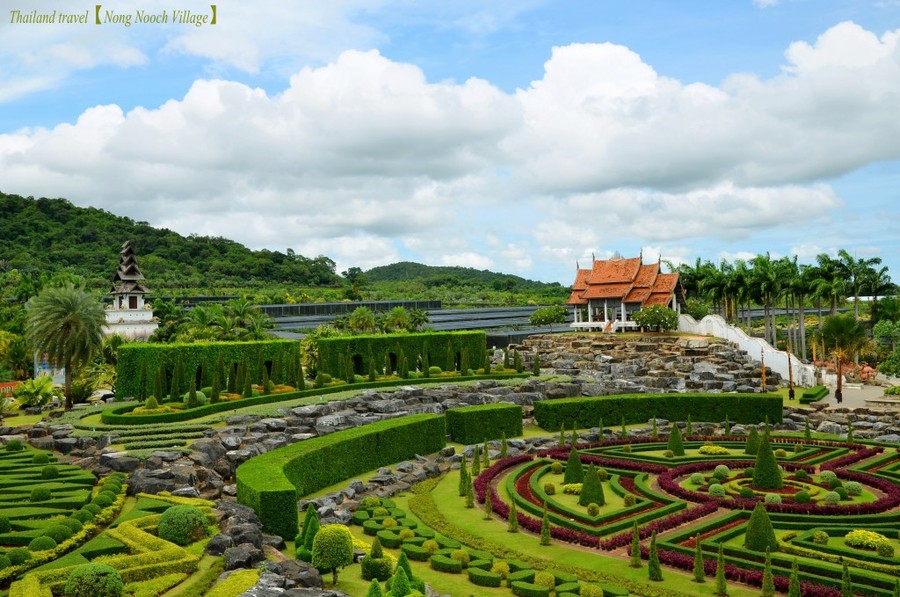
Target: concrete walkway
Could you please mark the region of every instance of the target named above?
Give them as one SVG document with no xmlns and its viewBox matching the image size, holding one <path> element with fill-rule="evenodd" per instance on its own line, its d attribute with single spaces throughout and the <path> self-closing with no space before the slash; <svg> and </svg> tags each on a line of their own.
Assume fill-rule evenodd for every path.
<svg viewBox="0 0 900 597">
<path fill-rule="evenodd" d="M 900 411 L 900 396 L 894 396 L 898 401 L 898 405 L 867 405 L 866 400 L 889 398 L 884 396 L 885 386 L 864 384 L 860 386 L 852 384 L 848 386 L 845 382 L 843 389 L 843 403 L 838 405 L 833 394 L 836 388 L 832 383 L 828 385 L 831 394 L 815 404 L 826 404 L 828 408 L 845 408 L 849 409 L 864 408 L 883 408 L 891 410 Z M 886 378 L 879 376 L 879 382 L 894 385 L 900 385 L 900 378 Z"/>
</svg>

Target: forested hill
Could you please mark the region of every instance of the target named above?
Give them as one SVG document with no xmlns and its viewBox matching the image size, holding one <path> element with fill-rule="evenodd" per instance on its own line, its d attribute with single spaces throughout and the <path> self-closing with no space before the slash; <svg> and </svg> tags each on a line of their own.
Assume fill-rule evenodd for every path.
<svg viewBox="0 0 900 597">
<path fill-rule="evenodd" d="M 77 207 L 64 199 L 36 199 L 0 193 L 0 271 L 11 269 L 38 275 L 69 269 L 96 284 L 110 280 L 116 268 L 120 248 L 124 241 L 131 240 L 135 248 L 139 266 L 154 288 L 200 288 L 245 287 L 261 283 L 282 283 L 306 286 L 339 285 L 341 280 L 334 271 L 335 263 L 326 256 L 310 258 L 294 254 L 290 249 L 285 253 L 267 250 L 253 251 L 238 243 L 221 237 L 184 236 L 167 229 L 161 229 L 98 209 Z"/>
<path fill-rule="evenodd" d="M 431 266 L 413 262 L 399 262 L 390 265 L 375 267 L 366 272 L 367 277 L 372 283 L 416 280 L 428 287 L 474 285 L 497 290 L 510 290 L 543 292 L 557 290 L 567 293 L 558 283 L 546 283 L 529 280 L 515 275 L 498 273 L 459 266 Z"/>
</svg>

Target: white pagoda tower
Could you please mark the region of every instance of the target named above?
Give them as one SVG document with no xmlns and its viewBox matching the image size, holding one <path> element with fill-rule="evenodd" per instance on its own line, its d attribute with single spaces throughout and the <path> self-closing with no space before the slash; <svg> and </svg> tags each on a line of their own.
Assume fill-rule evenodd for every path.
<svg viewBox="0 0 900 597">
<path fill-rule="evenodd" d="M 152 306 L 143 299 L 149 290 L 143 283 L 145 279 L 137 264 L 133 247 L 130 241 L 126 241 L 122 246 L 120 253 L 119 264 L 112 280 L 112 287 L 109 293 L 113 298 L 112 302 L 106 309 L 106 323 L 104 330 L 106 335 L 118 334 L 130 339 L 146 339 L 157 329 L 158 324 L 153 317 Z"/>
</svg>

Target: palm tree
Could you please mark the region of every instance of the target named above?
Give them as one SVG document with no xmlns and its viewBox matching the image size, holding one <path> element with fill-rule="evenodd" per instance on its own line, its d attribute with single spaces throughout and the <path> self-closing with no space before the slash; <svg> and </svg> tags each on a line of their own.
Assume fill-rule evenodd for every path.
<svg viewBox="0 0 900 597">
<path fill-rule="evenodd" d="M 101 301 L 81 288 L 67 284 L 60 287 L 47 287 L 41 293 L 29 300 L 26 306 L 27 313 L 26 336 L 36 351 L 46 354 L 48 363 L 56 367 L 62 366 L 65 370 L 64 392 L 66 410 L 72 410 L 72 382 L 74 371 L 90 363 L 92 356 L 102 348 L 105 311 Z"/>
<path fill-rule="evenodd" d="M 836 314 L 837 304 L 846 297 L 846 283 L 844 275 L 839 262 L 826 254 L 819 254 L 816 258 L 823 282 L 820 283 L 821 287 L 817 292 L 821 292 L 824 298 L 828 299 L 830 304 L 830 308 L 829 312 L 832 316 Z M 822 321 L 820 315 L 820 328 Z"/>
<path fill-rule="evenodd" d="M 835 396 L 838 403 L 842 403 L 842 363 L 851 358 L 867 345 L 868 339 L 864 326 L 849 314 L 841 314 L 827 317 L 822 330 L 822 336 L 826 346 L 835 358 L 836 372 L 837 378 Z"/>
<path fill-rule="evenodd" d="M 806 265 L 801 265 L 799 269 L 799 275 L 793 280 L 792 289 L 796 298 L 798 306 L 800 353 L 804 361 L 807 358 L 806 353 L 807 344 L 805 320 L 806 315 L 805 310 L 806 299 L 814 294 L 814 289 L 817 273 L 817 267 Z"/>
<path fill-rule="evenodd" d="M 853 258 L 846 250 L 842 249 L 838 251 L 839 259 L 839 266 L 844 274 L 854 298 L 855 316 L 858 321 L 859 317 L 859 300 L 860 292 L 866 280 L 874 270 L 872 266 L 881 264 L 881 257 L 876 257 L 867 259 L 863 258 Z"/>
<path fill-rule="evenodd" d="M 775 346 L 776 338 L 774 320 L 772 309 L 775 299 L 780 294 L 780 283 L 777 269 L 768 252 L 764 255 L 759 255 L 752 259 L 753 267 L 751 278 L 756 292 L 764 307 L 765 339 Z"/>
</svg>

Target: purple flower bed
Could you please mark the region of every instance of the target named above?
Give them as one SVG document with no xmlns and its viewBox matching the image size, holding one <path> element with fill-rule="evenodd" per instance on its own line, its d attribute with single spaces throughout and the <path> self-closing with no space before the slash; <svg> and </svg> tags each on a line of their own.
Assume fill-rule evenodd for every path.
<svg viewBox="0 0 900 597">
<path fill-rule="evenodd" d="M 820 466 L 821 470 L 837 470 L 867 459 L 883 452 L 883 447 L 866 448 L 856 445 L 857 449 L 853 452 L 844 456 L 824 463 Z"/>
<path fill-rule="evenodd" d="M 679 526 L 715 512 L 718 508 L 718 503 L 711 501 L 656 520 L 639 528 L 638 532 L 641 540 L 649 538 L 655 530 L 659 533 Z M 628 545 L 632 539 L 632 531 L 628 530 L 618 534 L 608 539 L 600 541 L 599 547 L 604 550 L 609 551 Z"/>
</svg>

